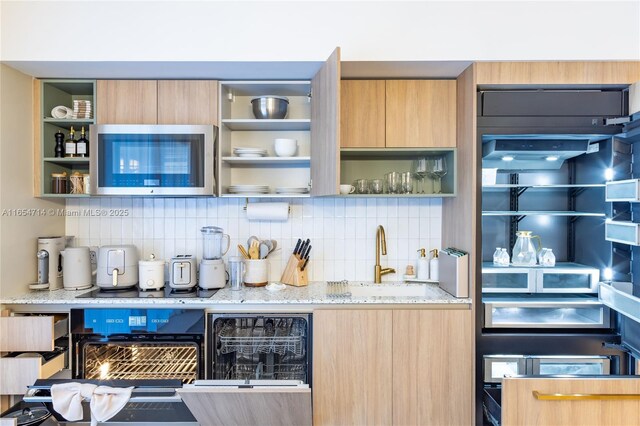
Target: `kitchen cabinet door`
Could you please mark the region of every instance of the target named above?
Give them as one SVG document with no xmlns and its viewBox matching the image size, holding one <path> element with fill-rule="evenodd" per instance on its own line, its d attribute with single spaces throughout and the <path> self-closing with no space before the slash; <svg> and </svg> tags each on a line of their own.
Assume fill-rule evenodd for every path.
<svg viewBox="0 0 640 426">
<path fill-rule="evenodd" d="M 393 356 L 397 352 L 392 345 L 392 326 L 393 312 L 389 310 L 315 310 L 313 316 L 313 422 L 314 426 L 325 425 L 390 425 L 392 421 L 392 366 Z"/>
<path fill-rule="evenodd" d="M 311 162 L 310 169 L 312 187 L 310 192 L 312 196 L 320 196 L 335 195 L 339 193 L 340 135 L 340 48 L 336 48 L 332 54 L 311 81 L 312 96 L 311 101 L 311 119 L 310 140 Z"/>
<path fill-rule="evenodd" d="M 505 377 L 502 381 L 502 425 L 507 426 L 521 425 L 568 426 L 637 426 L 640 422 L 640 377 L 571 378 Z"/>
<path fill-rule="evenodd" d="M 456 147 L 456 80 L 386 80 L 386 147 Z"/>
<path fill-rule="evenodd" d="M 340 98 L 340 133 L 341 131 L 340 142 L 342 148 L 385 148 L 385 80 L 341 80 L 340 85 L 341 93 Z"/>
<path fill-rule="evenodd" d="M 157 81 L 153 80 L 97 80 L 97 124 L 157 124 L 158 94 Z"/>
<path fill-rule="evenodd" d="M 211 80 L 159 80 L 158 85 L 158 124 L 218 125 L 218 82 Z"/>
<path fill-rule="evenodd" d="M 393 425 L 435 425 L 439 426 L 473 424 L 473 348 L 474 338 L 472 320 L 472 311 L 468 310 L 393 310 L 393 317 Z"/>
</svg>

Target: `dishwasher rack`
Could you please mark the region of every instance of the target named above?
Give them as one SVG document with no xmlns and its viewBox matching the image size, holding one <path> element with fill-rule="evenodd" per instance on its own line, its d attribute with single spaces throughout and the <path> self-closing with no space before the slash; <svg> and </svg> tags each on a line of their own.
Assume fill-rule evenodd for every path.
<svg viewBox="0 0 640 426">
<path fill-rule="evenodd" d="M 280 318 L 273 321 L 256 322 L 249 318 L 245 318 L 239 321 L 231 320 L 226 321 L 219 334 L 220 352 L 224 354 L 235 352 L 242 354 L 271 353 L 282 355 L 289 353 L 299 356 L 303 354 L 305 343 L 305 328 L 303 322 L 293 318 Z"/>
</svg>

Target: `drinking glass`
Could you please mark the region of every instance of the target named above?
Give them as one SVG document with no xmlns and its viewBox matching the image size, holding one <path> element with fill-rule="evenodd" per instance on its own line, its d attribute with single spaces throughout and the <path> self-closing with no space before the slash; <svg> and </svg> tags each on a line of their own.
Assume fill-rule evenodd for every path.
<svg viewBox="0 0 640 426">
<path fill-rule="evenodd" d="M 358 179 L 354 181 L 353 185 L 355 188 L 355 193 L 358 194 L 367 194 L 369 193 L 369 189 L 368 182 L 366 179 Z"/>
<path fill-rule="evenodd" d="M 372 179 L 370 182 L 370 193 L 375 194 L 382 194 L 383 192 L 383 180 L 381 179 Z"/>
<path fill-rule="evenodd" d="M 413 183 L 413 177 L 412 172 L 403 172 L 401 175 L 401 190 L 400 192 L 405 194 L 409 194 L 413 193 L 414 186 Z"/>
<path fill-rule="evenodd" d="M 433 179 L 433 194 L 441 194 L 441 178 L 447 174 L 447 169 L 446 158 L 443 156 L 432 156 L 427 158 L 427 172 L 429 176 Z M 439 181 L 438 182 L 438 189 L 436 190 L 435 180 Z"/>
<path fill-rule="evenodd" d="M 389 194 L 397 194 L 401 192 L 401 177 L 399 172 L 390 172 L 385 175 L 388 191 Z"/>
<path fill-rule="evenodd" d="M 416 193 L 424 193 L 424 179 L 427 174 L 426 158 L 423 157 L 413 160 L 412 165 L 412 170 L 413 175 L 417 177 L 419 182 L 418 187 Z"/>
</svg>

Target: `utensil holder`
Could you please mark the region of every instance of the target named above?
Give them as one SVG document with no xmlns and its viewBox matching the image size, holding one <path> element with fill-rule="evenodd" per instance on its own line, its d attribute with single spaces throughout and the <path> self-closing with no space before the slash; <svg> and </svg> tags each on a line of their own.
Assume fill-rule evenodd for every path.
<svg viewBox="0 0 640 426">
<path fill-rule="evenodd" d="M 288 285 L 297 286 L 304 286 L 308 285 L 307 271 L 301 269 L 302 265 L 304 264 L 304 260 L 300 259 L 296 254 L 292 254 L 289 259 L 283 273 L 281 278 L 281 282 Z"/>
</svg>

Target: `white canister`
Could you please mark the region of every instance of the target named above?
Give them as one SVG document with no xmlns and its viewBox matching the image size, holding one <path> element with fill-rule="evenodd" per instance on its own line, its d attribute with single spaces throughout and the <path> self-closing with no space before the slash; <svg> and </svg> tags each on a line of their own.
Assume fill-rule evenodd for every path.
<svg viewBox="0 0 640 426">
<path fill-rule="evenodd" d="M 138 262 L 139 268 L 139 286 L 141 290 L 158 290 L 163 288 L 165 284 L 164 274 L 165 272 L 165 262 L 162 260 L 156 260 L 154 255 L 152 253 L 147 260 L 141 260 Z"/>
</svg>

